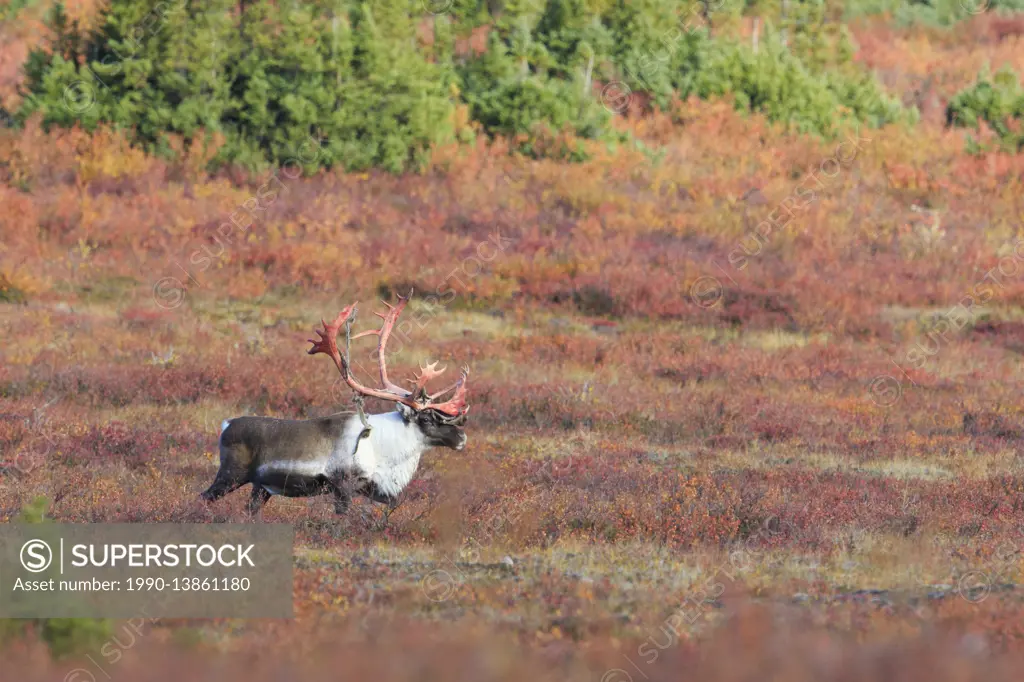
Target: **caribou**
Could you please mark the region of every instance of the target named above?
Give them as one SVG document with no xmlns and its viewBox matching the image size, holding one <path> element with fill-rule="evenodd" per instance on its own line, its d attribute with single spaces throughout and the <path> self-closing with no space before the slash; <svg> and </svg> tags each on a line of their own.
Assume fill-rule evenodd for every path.
<svg viewBox="0 0 1024 682">
<path fill-rule="evenodd" d="M 219 438 L 220 466 L 212 484 L 200 497 L 210 503 L 249 483 L 253 486 L 247 510 L 255 518 L 272 496 L 304 497 L 332 494 L 336 514 L 347 512 L 353 492 L 388 506 L 388 514 L 397 504 L 398 496 L 413 478 L 423 454 L 432 447 L 446 447 L 461 451 L 468 441 L 463 429 L 470 407 L 466 404 L 468 369 L 463 369 L 456 383 L 430 394 L 426 384 L 442 375 L 446 368 L 437 369 L 437 362 L 426 364 L 411 381 L 411 391 L 389 381 L 386 364 L 386 347 L 396 322 L 412 294 L 392 306 L 386 302 L 387 314 L 374 313 L 383 319 L 382 327 L 351 335 L 351 328 L 357 312 L 357 302 L 343 309 L 330 325 L 321 320 L 322 327 L 307 354 L 328 354 L 355 396 L 357 412 L 342 412 L 304 421 L 256 416 L 237 417 L 223 421 Z M 376 355 L 382 388 L 369 387 L 357 381 L 351 369 L 350 348 L 352 340 L 371 335 L 378 336 Z M 363 397 L 372 397 L 397 404 L 393 412 L 365 415 Z M 343 325 L 345 329 L 345 350 L 343 355 L 336 340 Z M 437 400 L 449 392 L 453 395 L 443 403 Z"/>
</svg>

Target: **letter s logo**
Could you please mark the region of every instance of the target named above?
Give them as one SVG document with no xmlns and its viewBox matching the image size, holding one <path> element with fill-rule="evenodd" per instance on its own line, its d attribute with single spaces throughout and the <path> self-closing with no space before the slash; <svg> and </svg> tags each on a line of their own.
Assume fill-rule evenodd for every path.
<svg viewBox="0 0 1024 682">
<path fill-rule="evenodd" d="M 52 561 L 52 552 L 48 544 L 42 540 L 34 539 L 26 542 L 21 548 L 20 557 L 21 562 L 24 568 L 30 572 L 34 573 L 38 573 L 47 569 L 50 565 Z"/>
</svg>

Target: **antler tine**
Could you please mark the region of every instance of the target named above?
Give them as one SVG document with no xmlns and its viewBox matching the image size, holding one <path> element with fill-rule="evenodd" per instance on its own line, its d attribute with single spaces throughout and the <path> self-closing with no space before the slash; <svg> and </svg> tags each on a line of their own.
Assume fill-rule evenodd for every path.
<svg viewBox="0 0 1024 682">
<path fill-rule="evenodd" d="M 449 392 L 456 389 L 465 382 L 468 378 L 469 371 L 468 367 L 463 367 L 461 370 L 461 374 L 459 379 L 451 385 L 441 390 L 427 396 L 428 400 L 432 401 Z"/>
<path fill-rule="evenodd" d="M 414 396 L 418 396 L 422 393 L 425 394 L 426 385 L 432 380 L 442 375 L 446 370 L 446 366 L 439 370 L 435 369 L 438 363 L 436 361 L 420 368 L 418 375 L 409 381 L 415 384 L 413 391 Z"/>
<path fill-rule="evenodd" d="M 354 377 L 349 366 L 347 357 L 343 357 L 337 345 L 337 334 L 342 326 L 354 320 L 357 303 L 353 303 L 341 311 L 332 323 L 328 324 L 322 320 L 323 330 L 315 330 L 320 340 L 308 340 L 314 345 L 306 352 L 311 355 L 319 353 L 323 353 L 330 356 L 348 385 L 355 391 L 360 394 L 389 401 L 401 402 L 415 408 L 417 407 L 408 392 L 401 389 L 397 391 L 373 389 L 362 385 Z M 347 336 L 347 342 L 366 333 L 354 336 Z"/>
<path fill-rule="evenodd" d="M 468 413 L 468 407 L 466 407 L 466 397 L 467 393 L 466 384 L 469 372 L 468 368 L 463 367 L 460 378 L 454 385 L 428 397 L 428 402 L 427 407 L 452 417 L 462 418 Z M 449 400 L 440 404 L 429 404 L 433 399 L 453 389 L 456 391 Z"/>
<path fill-rule="evenodd" d="M 343 376 L 348 374 L 347 368 L 338 348 L 336 340 L 337 334 L 343 324 L 350 318 L 354 318 L 358 302 L 355 302 L 342 310 L 331 324 L 327 324 L 322 318 L 321 323 L 325 330 L 314 329 L 315 333 L 320 337 L 319 341 L 311 339 L 307 340 L 314 345 L 306 352 L 310 354 L 323 353 L 329 355 L 338 367 Z"/>
<path fill-rule="evenodd" d="M 408 298 L 398 295 L 398 303 L 393 306 L 385 301 L 383 302 L 388 308 L 387 314 L 375 313 L 378 317 L 382 318 L 384 322 L 380 329 L 373 332 L 379 336 L 378 347 L 378 362 L 381 381 L 386 390 L 409 396 L 410 392 L 394 384 L 388 379 L 386 365 L 386 345 L 389 339 L 394 325 L 402 311 L 412 295 L 412 290 Z"/>
</svg>

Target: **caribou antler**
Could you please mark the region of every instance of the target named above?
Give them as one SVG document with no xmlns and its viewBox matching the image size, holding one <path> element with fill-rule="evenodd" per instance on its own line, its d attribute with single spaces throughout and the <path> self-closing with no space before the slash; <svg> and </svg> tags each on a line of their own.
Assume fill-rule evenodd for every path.
<svg viewBox="0 0 1024 682">
<path fill-rule="evenodd" d="M 466 404 L 466 398 L 467 390 L 465 386 L 469 372 L 468 368 L 463 368 L 459 379 L 452 385 L 435 393 L 426 395 L 426 406 L 451 417 L 444 420 L 447 424 L 463 424 L 470 409 Z M 432 402 L 439 397 L 452 390 L 456 391 L 448 401 L 438 404 Z M 439 371 L 435 376 L 441 375 Z"/>
<path fill-rule="evenodd" d="M 348 385 L 359 394 L 404 404 L 416 410 L 431 409 L 443 414 L 445 423 L 464 423 L 469 408 L 466 405 L 466 381 L 468 377 L 468 369 L 463 369 L 460 379 L 451 386 L 433 394 L 426 393 L 426 384 L 444 372 L 445 367 L 437 371 L 435 362 L 421 368 L 419 373 L 412 381 L 416 387 L 411 391 L 402 388 L 388 380 L 386 364 L 386 346 L 395 323 L 411 296 L 411 291 L 409 297 L 400 296 L 397 304 L 393 306 L 385 302 L 389 311 L 385 314 L 375 313 L 384 320 L 381 328 L 351 335 L 351 325 L 355 318 L 357 303 L 353 303 L 341 311 L 331 325 L 322 321 L 324 331 L 315 330 L 320 337 L 320 341 L 310 340 L 313 345 L 307 352 L 311 354 L 323 353 L 330 356 Z M 351 340 L 369 335 L 378 335 L 377 356 L 382 389 L 371 388 L 363 385 L 354 378 L 349 365 L 347 350 Z M 346 325 L 346 353 L 343 357 L 337 345 L 336 337 L 342 325 Z M 433 403 L 437 398 L 452 390 L 456 391 L 449 400 L 443 403 Z"/>
<path fill-rule="evenodd" d="M 447 367 L 443 367 L 439 370 L 435 369 L 438 362 L 433 362 L 421 368 L 420 371 L 414 379 L 408 380 L 416 385 L 413 391 L 414 395 L 426 395 L 425 389 L 428 382 L 442 375 Z"/>
</svg>

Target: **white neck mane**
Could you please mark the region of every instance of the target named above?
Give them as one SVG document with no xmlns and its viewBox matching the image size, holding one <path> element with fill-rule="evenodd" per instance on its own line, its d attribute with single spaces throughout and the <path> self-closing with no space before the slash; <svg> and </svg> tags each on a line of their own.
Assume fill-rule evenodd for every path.
<svg viewBox="0 0 1024 682">
<path fill-rule="evenodd" d="M 346 424 L 344 434 L 335 449 L 334 458 L 346 469 L 369 479 L 385 494 L 395 496 L 405 488 L 415 475 L 421 456 L 428 448 L 422 433 L 416 424 L 404 422 L 400 413 L 395 412 L 367 415 L 371 430 L 370 438 L 356 441 L 363 428 L 358 415 L 353 415 Z"/>
</svg>

